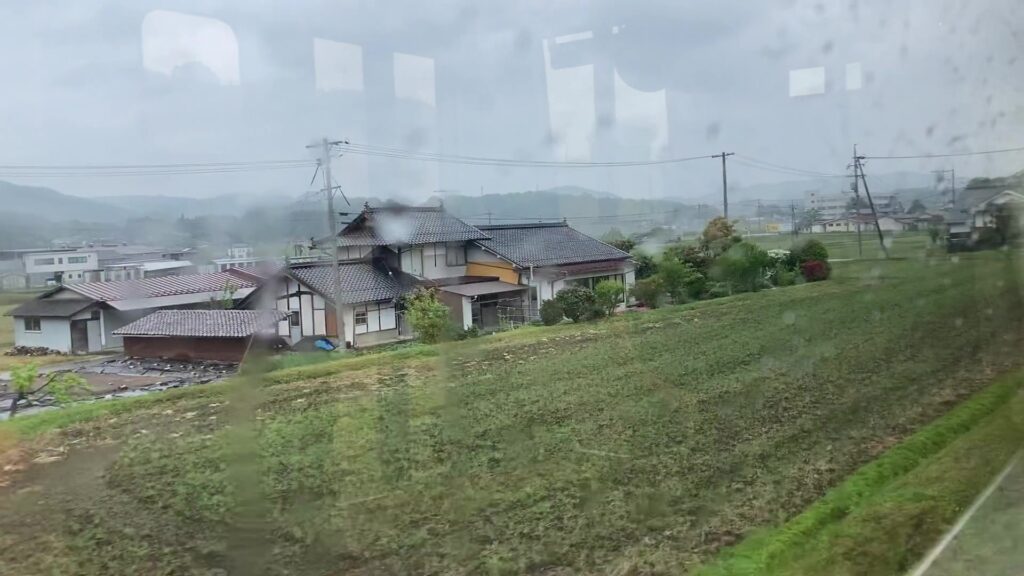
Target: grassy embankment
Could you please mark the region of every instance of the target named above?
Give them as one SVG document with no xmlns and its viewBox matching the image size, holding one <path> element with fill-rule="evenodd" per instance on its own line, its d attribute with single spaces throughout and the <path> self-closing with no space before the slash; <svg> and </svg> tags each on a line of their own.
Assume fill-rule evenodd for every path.
<svg viewBox="0 0 1024 576">
<path fill-rule="evenodd" d="M 369 574 L 450 573 L 672 573 L 691 570 L 747 536 L 731 558 L 772 538 L 766 527 L 784 525 L 858 469 L 988 384 L 996 375 L 1019 365 L 1021 305 L 1013 254 L 989 253 L 950 259 L 838 263 L 834 280 L 682 306 L 585 325 L 529 329 L 447 346 L 413 348 L 288 370 L 240 381 L 118 403 L 96 404 L 25 418 L 0 426 L 13 450 L 12 465 L 71 446 L 61 461 L 30 466 L 0 492 L 0 561 L 19 574 L 201 573 L 220 567 L 232 573 Z M 856 484 L 836 506 L 812 515 L 813 535 L 832 530 L 838 540 L 819 545 L 797 530 L 777 552 L 799 544 L 823 558 L 835 542 L 847 542 L 846 558 L 926 548 L 913 531 L 893 529 L 885 540 L 858 542 L 865 524 L 851 525 L 846 540 L 837 522 L 855 520 L 862 490 L 883 497 L 917 475 L 927 483 L 926 456 L 943 452 L 918 447 Z M 934 448 L 964 432 L 983 435 L 985 408 L 974 408 L 958 425 L 925 443 Z M 949 512 L 917 517 L 944 522 Z M 973 491 L 974 479 L 962 485 L 961 495 Z"/>
</svg>

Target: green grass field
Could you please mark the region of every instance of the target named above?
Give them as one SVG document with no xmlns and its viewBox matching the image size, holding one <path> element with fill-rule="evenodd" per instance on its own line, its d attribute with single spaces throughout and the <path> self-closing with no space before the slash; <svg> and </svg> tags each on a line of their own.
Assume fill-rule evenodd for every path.
<svg viewBox="0 0 1024 576">
<path fill-rule="evenodd" d="M 409 347 L 130 401 L 80 406 L 0 424 L 8 468 L 65 449 L 68 457 L 17 472 L 0 491 L 0 562 L 16 574 L 208 574 L 221 569 L 233 574 L 671 574 L 694 571 L 707 562 L 727 562 L 731 545 L 777 548 L 814 550 L 816 567 L 835 563 L 831 551 L 883 558 L 897 548 L 908 558 L 931 545 L 909 529 L 858 545 L 863 528 L 841 531 L 836 507 L 826 514 L 807 508 L 849 476 L 853 486 L 882 496 L 901 482 L 937 483 L 940 475 L 922 468 L 942 447 L 899 457 L 865 480 L 850 475 L 1020 363 L 1022 307 L 1017 254 L 989 253 L 943 258 L 838 263 L 833 280 L 632 314 L 592 324 L 534 328 L 437 347 Z M 842 547 L 822 545 L 805 534 L 796 542 L 772 535 L 807 509 L 816 527 L 831 527 Z M 948 442 L 979 428 L 986 415 L 974 408 L 976 417 L 928 434 Z M 801 573 L 784 553 L 773 561 L 771 573 Z M 973 484 L 966 481 L 950 502 L 967 497 Z M 947 512 L 921 519 L 950 522 Z M 866 510 L 863 498 L 842 501 Z"/>
<path fill-rule="evenodd" d="M 801 234 L 798 239 L 814 238 L 822 242 L 828 248 L 830 259 L 879 259 L 884 257 L 876 232 L 872 230 L 863 232 L 859 246 L 856 233 L 827 233 Z M 888 233 L 884 233 L 884 239 L 892 257 L 903 258 L 920 258 L 927 256 L 931 245 L 930 238 L 926 232 L 910 232 Z M 752 236 L 744 238 L 767 249 L 781 248 L 789 249 L 794 241 L 794 236 L 787 234 L 774 235 Z"/>
</svg>

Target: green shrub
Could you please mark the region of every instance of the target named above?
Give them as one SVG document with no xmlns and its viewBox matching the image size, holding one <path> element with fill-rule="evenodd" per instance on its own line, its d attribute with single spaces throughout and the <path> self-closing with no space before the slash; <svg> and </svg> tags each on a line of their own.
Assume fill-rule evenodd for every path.
<svg viewBox="0 0 1024 576">
<path fill-rule="evenodd" d="M 605 280 L 598 283 L 595 287 L 594 291 L 598 307 L 604 312 L 604 315 L 611 315 L 620 303 L 622 303 L 625 289 L 621 283 L 613 280 Z"/>
<path fill-rule="evenodd" d="M 555 298 L 561 305 L 565 316 L 574 322 L 578 322 L 582 319 L 588 318 L 592 314 L 592 310 L 597 304 L 596 298 L 594 292 L 587 288 L 580 286 L 569 286 L 561 290 L 556 294 Z"/>
<path fill-rule="evenodd" d="M 637 280 L 631 291 L 631 295 L 645 306 L 649 308 L 657 308 L 661 305 L 665 291 L 663 279 L 658 275 L 640 280 Z"/>
<path fill-rule="evenodd" d="M 813 282 L 826 280 L 830 277 L 831 268 L 827 261 L 815 260 L 810 260 L 805 262 L 801 266 L 801 272 L 804 278 L 808 282 Z"/>
<path fill-rule="evenodd" d="M 708 285 L 705 293 L 706 297 L 710 299 L 719 298 L 732 295 L 733 291 L 729 283 L 725 282 L 715 282 Z"/>
<path fill-rule="evenodd" d="M 440 341 L 450 323 L 448 307 L 438 299 L 435 289 L 419 289 L 405 297 L 406 315 L 413 329 L 424 343 L 435 343 Z"/>
<path fill-rule="evenodd" d="M 551 326 L 559 323 L 563 320 L 565 315 L 561 303 L 555 299 L 552 299 L 542 302 L 539 311 L 541 319 L 544 325 Z"/>
<path fill-rule="evenodd" d="M 813 238 L 799 241 L 792 246 L 791 253 L 793 259 L 796 266 L 799 266 L 806 262 L 811 260 L 828 261 L 828 252 L 824 245 L 819 241 Z"/>
<path fill-rule="evenodd" d="M 450 323 L 445 332 L 445 340 L 454 341 L 461 341 L 480 336 L 480 330 L 476 325 L 472 325 L 468 328 L 464 328 L 454 323 Z"/>
<path fill-rule="evenodd" d="M 777 269 L 773 278 L 775 286 L 782 287 L 791 286 L 795 284 L 797 279 L 797 273 L 791 270 L 785 269 Z"/>
<path fill-rule="evenodd" d="M 650 255 L 641 251 L 633 251 L 632 256 L 635 263 L 635 275 L 636 279 L 641 279 L 650 277 L 657 273 L 657 265 L 653 257 Z"/>
<path fill-rule="evenodd" d="M 764 276 L 764 270 L 770 265 L 771 260 L 766 251 L 751 243 L 742 242 L 732 247 L 716 260 L 712 268 L 712 274 L 717 280 L 729 283 L 734 292 L 756 291 L 761 287 Z"/>
<path fill-rule="evenodd" d="M 699 298 L 700 294 L 704 291 L 705 277 L 693 267 L 665 255 L 659 265 L 659 275 L 662 279 L 665 291 L 670 295 L 675 303 L 684 303 L 690 300 Z"/>
</svg>

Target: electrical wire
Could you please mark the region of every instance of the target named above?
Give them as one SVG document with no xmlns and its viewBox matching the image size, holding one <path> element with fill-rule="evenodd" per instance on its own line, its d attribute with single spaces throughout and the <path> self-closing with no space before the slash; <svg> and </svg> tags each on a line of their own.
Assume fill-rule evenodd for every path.
<svg viewBox="0 0 1024 576">
<path fill-rule="evenodd" d="M 850 175 L 824 172 L 786 166 L 762 160 L 744 155 L 737 154 L 734 160 L 745 166 L 763 170 L 798 175 L 828 178 L 846 178 Z"/>
<path fill-rule="evenodd" d="M 711 158 L 711 155 L 706 155 L 655 160 L 641 160 L 606 162 L 560 161 L 526 160 L 490 157 L 442 154 L 431 152 L 422 152 L 383 146 L 376 146 L 354 143 L 337 144 L 344 153 L 378 157 L 431 162 L 489 166 L 535 168 L 573 168 L 630 167 L 672 164 Z"/>
<path fill-rule="evenodd" d="M 264 161 L 160 164 L 56 165 L 0 165 L 0 176 L 9 177 L 74 177 L 79 178 L 96 177 L 152 176 L 234 173 L 271 170 L 307 169 L 317 163 L 310 160 L 271 160 Z"/>
<path fill-rule="evenodd" d="M 935 154 L 907 155 L 866 156 L 863 159 L 874 160 L 909 159 L 945 158 L 952 157 L 963 157 L 984 155 L 1024 151 L 1024 147 L 1011 148 L 957 153 Z"/>
</svg>

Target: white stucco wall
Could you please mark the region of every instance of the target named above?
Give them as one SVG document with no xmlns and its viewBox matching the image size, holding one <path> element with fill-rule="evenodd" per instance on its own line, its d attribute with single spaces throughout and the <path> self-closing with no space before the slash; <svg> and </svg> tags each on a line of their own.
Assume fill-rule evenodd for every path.
<svg viewBox="0 0 1024 576">
<path fill-rule="evenodd" d="M 113 335 L 112 332 L 157 310 L 155 307 L 135 310 L 123 311 L 108 309 L 101 310 L 101 320 L 103 349 L 107 350 L 123 348 L 123 341 L 122 337 Z"/>
<path fill-rule="evenodd" d="M 447 263 L 447 247 L 445 243 L 435 243 L 403 248 L 400 263 L 401 269 L 407 273 L 429 279 L 434 279 L 465 275 L 466 271 L 466 264 L 450 266 Z"/>
<path fill-rule="evenodd" d="M 71 352 L 70 318 L 40 318 L 41 330 L 37 332 L 29 332 L 24 330 L 24 319 L 20 317 L 14 317 L 14 329 L 15 345 L 22 346 L 44 347 L 63 352 Z"/>
</svg>

